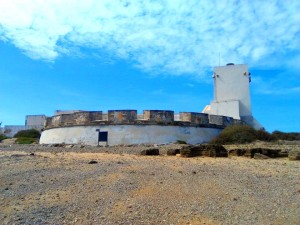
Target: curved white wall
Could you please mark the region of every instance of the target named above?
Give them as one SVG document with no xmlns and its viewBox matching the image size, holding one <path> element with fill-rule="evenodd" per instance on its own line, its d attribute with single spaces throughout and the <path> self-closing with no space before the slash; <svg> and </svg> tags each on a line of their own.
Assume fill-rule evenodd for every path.
<svg viewBox="0 0 300 225">
<path fill-rule="evenodd" d="M 95 129 L 99 129 L 102 131 L 108 131 L 108 145 L 117 145 L 126 144 L 124 145 L 133 144 L 163 144 L 176 142 L 178 140 L 185 141 L 190 144 L 200 144 L 209 141 L 220 133 L 222 129 L 215 128 L 193 127 L 170 126 L 150 125 L 99 125 L 95 126 L 82 126 L 66 127 L 54 128 L 43 131 L 40 140 L 40 144 L 53 144 L 57 143 L 74 144 L 98 145 L 98 133 Z"/>
</svg>

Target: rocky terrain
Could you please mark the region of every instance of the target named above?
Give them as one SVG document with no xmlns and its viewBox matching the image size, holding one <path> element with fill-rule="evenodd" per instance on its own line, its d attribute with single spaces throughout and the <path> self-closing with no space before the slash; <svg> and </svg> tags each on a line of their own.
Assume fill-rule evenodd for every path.
<svg viewBox="0 0 300 225">
<path fill-rule="evenodd" d="M 291 161 L 287 158 L 280 158 L 260 160 L 244 157 L 230 156 L 226 158 L 197 157 L 187 158 L 166 155 L 167 150 L 180 148 L 180 145 L 153 146 L 120 146 L 114 147 L 56 146 L 0 144 L 0 224 L 199 224 L 300 224 L 300 161 Z M 140 152 L 151 147 L 159 148 L 160 156 L 140 156 Z M 290 145 L 286 148 L 282 146 L 268 146 L 275 149 L 284 148 L 288 150 L 299 149 L 299 145 Z M 230 150 L 235 146 L 226 146 Z"/>
</svg>

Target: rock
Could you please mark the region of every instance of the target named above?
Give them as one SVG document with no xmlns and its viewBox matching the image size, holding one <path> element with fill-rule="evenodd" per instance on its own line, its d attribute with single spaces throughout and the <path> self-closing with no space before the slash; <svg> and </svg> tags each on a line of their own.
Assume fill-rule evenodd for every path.
<svg viewBox="0 0 300 225">
<path fill-rule="evenodd" d="M 58 143 L 54 144 L 51 144 L 50 147 L 64 147 L 66 145 L 63 144 Z"/>
<path fill-rule="evenodd" d="M 35 156 L 35 153 L 31 153 L 28 155 L 32 156 Z"/>
<path fill-rule="evenodd" d="M 295 150 L 291 150 L 288 155 L 289 160 L 300 160 L 300 150 L 298 149 L 293 149 Z"/>
<path fill-rule="evenodd" d="M 271 158 L 263 154 L 259 153 L 255 153 L 253 158 L 256 159 L 268 159 Z"/>
<path fill-rule="evenodd" d="M 279 152 L 278 157 L 288 157 L 288 153 L 286 152 Z"/>
<path fill-rule="evenodd" d="M 234 156 L 243 156 L 253 158 L 256 153 L 262 154 L 269 157 L 274 158 L 280 157 L 279 156 L 279 154 L 281 150 L 277 149 L 259 148 L 255 148 L 249 147 L 251 148 L 241 149 L 234 149 L 229 151 L 229 155 Z"/>
<path fill-rule="evenodd" d="M 28 156 L 26 154 L 13 154 L 9 157 L 19 157 Z"/>
<path fill-rule="evenodd" d="M 151 149 L 142 150 L 140 153 L 142 155 L 159 155 L 159 149 L 155 148 Z"/>
<path fill-rule="evenodd" d="M 175 157 L 175 155 L 180 153 L 180 149 L 170 149 L 167 151 L 167 155 L 174 155 Z"/>
<path fill-rule="evenodd" d="M 94 160 L 92 160 L 87 164 L 97 164 L 98 162 Z"/>
<path fill-rule="evenodd" d="M 267 156 L 271 158 L 276 158 L 278 157 L 281 150 L 279 149 L 263 149 L 265 148 L 261 149 L 262 150 L 262 154 Z"/>
<path fill-rule="evenodd" d="M 180 151 L 180 155 L 183 157 L 194 157 L 198 156 L 217 157 L 228 157 L 228 153 L 226 149 L 221 145 L 196 145 L 194 146 L 187 146 L 183 147 Z"/>
<path fill-rule="evenodd" d="M 73 148 L 75 146 L 73 145 L 69 144 L 71 145 L 66 145 L 63 147 L 68 148 Z"/>
<path fill-rule="evenodd" d="M 229 150 L 228 153 L 230 156 L 242 156 L 246 154 L 247 150 L 245 149 L 231 149 L 233 150 Z"/>
</svg>

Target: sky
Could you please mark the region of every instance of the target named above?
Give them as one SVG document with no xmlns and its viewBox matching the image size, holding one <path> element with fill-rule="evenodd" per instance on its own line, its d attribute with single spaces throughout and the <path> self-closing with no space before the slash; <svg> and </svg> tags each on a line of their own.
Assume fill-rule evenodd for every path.
<svg viewBox="0 0 300 225">
<path fill-rule="evenodd" d="M 252 79 L 250 86 L 253 116 L 269 131 L 300 132 L 300 1 L 296 0 L 185 0 L 148 0 L 84 0 L 0 0 L 0 121 L 3 125 L 24 125 L 26 115 L 53 115 L 55 110 L 69 110 L 73 109 L 103 111 L 114 109 L 136 109 L 140 113 L 147 109 L 163 109 L 177 112 L 201 112 L 213 99 L 213 81 L 211 76 L 214 66 L 230 64 L 248 64 Z"/>
</svg>

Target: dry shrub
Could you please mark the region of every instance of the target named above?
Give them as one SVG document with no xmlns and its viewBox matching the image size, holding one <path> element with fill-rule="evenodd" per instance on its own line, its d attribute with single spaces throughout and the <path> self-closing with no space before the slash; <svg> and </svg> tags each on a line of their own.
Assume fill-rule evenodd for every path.
<svg viewBox="0 0 300 225">
<path fill-rule="evenodd" d="M 247 125 L 232 125 L 234 126 L 229 126 L 224 129 L 220 134 L 211 141 L 212 144 L 230 144 L 239 143 L 237 144 L 249 143 L 255 141 L 257 137 L 256 134 L 256 130 L 251 127 Z"/>
</svg>

